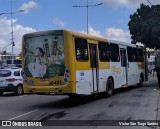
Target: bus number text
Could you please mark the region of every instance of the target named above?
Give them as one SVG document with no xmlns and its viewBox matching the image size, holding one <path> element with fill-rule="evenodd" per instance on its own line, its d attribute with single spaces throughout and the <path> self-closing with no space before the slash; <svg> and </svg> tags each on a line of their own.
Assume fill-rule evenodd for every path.
<svg viewBox="0 0 160 129">
<path fill-rule="evenodd" d="M 51 85 L 63 85 L 63 81 L 61 80 L 57 80 L 59 81 L 52 81 L 48 84 Z"/>
</svg>

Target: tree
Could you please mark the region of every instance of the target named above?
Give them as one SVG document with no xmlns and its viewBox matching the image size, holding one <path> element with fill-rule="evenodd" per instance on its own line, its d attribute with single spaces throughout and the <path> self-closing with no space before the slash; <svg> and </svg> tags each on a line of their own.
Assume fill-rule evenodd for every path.
<svg viewBox="0 0 160 129">
<path fill-rule="evenodd" d="M 140 42 L 146 45 L 146 47 L 160 49 L 160 5 L 152 5 L 151 7 L 147 5 L 141 4 L 140 6 L 134 14 L 130 15 L 130 20 L 128 24 L 132 40 L 132 43 L 135 44 L 138 42 Z"/>
</svg>

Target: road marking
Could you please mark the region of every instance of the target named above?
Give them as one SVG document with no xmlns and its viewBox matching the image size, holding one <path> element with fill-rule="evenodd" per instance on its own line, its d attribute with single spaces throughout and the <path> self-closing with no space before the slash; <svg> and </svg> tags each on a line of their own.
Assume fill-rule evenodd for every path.
<svg viewBox="0 0 160 129">
<path fill-rule="evenodd" d="M 28 95 L 20 95 L 22 96 L 17 96 L 20 97 L 26 97 Z"/>
<path fill-rule="evenodd" d="M 14 117 L 8 120 L 13 120 L 20 117 L 27 115 L 34 112 L 38 111 L 38 109 L 31 111 L 18 116 Z"/>
</svg>

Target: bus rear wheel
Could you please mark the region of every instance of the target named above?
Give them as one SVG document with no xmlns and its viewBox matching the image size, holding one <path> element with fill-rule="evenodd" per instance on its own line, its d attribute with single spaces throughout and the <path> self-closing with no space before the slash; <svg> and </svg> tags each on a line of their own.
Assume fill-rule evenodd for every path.
<svg viewBox="0 0 160 129">
<path fill-rule="evenodd" d="M 113 95 L 114 87 L 114 86 L 113 82 L 111 78 L 110 77 L 107 81 L 106 90 L 106 97 L 109 97 Z"/>
</svg>

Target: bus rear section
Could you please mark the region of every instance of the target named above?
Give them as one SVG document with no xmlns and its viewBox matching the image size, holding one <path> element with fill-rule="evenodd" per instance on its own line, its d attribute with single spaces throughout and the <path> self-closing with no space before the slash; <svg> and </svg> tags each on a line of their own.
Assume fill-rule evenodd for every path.
<svg viewBox="0 0 160 129">
<path fill-rule="evenodd" d="M 72 67 L 70 67 L 74 61 L 72 55 L 73 57 L 72 51 L 64 48 L 71 48 L 72 50 L 72 45 L 70 44 L 65 43 L 65 37 L 69 37 L 67 32 L 62 31 L 58 30 L 60 31 L 49 31 L 37 32 L 29 34 L 24 35 L 23 40 L 23 45 L 22 49 L 23 57 L 23 68 L 24 70 L 23 75 L 24 89 L 24 93 L 55 93 L 59 94 L 72 93 L 76 92 L 72 85 L 75 83 L 70 83 L 68 82 L 73 82 L 74 77 L 71 77 L 71 73 L 73 73 Z"/>
</svg>

